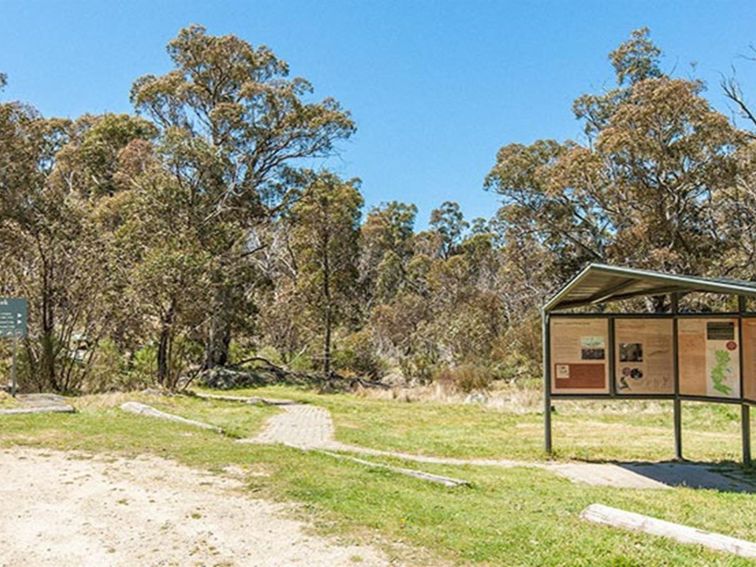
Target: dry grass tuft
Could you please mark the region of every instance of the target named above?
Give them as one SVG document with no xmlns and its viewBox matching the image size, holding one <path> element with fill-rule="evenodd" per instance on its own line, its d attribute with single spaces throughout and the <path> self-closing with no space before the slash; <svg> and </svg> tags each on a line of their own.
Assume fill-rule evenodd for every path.
<svg viewBox="0 0 756 567">
<path fill-rule="evenodd" d="M 12 408 L 20 406 L 19 402 L 8 393 L 4 391 L 0 390 L 0 408 Z"/>
<path fill-rule="evenodd" d="M 74 401 L 74 405 L 79 409 L 85 409 L 94 411 L 111 409 L 116 408 L 128 401 L 139 401 L 145 403 L 149 403 L 162 395 L 159 391 L 150 390 L 139 392 L 113 392 L 100 394 L 88 395 L 77 397 Z"/>
</svg>

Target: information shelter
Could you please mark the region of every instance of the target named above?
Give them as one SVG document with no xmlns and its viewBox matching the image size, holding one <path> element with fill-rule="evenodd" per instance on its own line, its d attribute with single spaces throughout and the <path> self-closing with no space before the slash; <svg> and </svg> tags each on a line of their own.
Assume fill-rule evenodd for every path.
<svg viewBox="0 0 756 567">
<path fill-rule="evenodd" d="M 545 446 L 548 453 L 552 450 L 551 417 L 552 399 L 656 399 L 674 401 L 675 456 L 682 460 L 681 401 L 688 400 L 737 404 L 741 406 L 743 457 L 744 464 L 751 464 L 750 421 L 750 405 L 756 405 L 756 312 L 748 310 L 750 300 L 756 299 L 756 282 L 684 276 L 596 264 L 590 264 L 543 306 L 544 385 L 545 389 Z M 670 295 L 671 310 L 666 313 L 636 313 L 576 312 L 572 310 L 634 298 Z M 737 297 L 738 310 L 731 312 L 688 312 L 679 309 L 679 297 L 692 292 L 723 294 Z"/>
</svg>

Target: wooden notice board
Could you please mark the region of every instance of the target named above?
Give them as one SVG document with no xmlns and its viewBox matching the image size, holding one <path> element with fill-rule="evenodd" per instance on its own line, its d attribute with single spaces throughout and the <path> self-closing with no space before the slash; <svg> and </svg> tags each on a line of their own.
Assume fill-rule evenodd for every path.
<svg viewBox="0 0 756 567">
<path fill-rule="evenodd" d="M 743 372 L 744 394 L 745 399 L 756 403 L 756 317 L 751 317 L 742 319 L 743 333 Z"/>
<path fill-rule="evenodd" d="M 622 395 L 645 394 L 655 394 L 670 395 L 674 394 L 674 372 L 673 321 L 668 318 L 630 318 L 626 319 L 618 318 L 615 322 L 614 338 L 615 342 L 615 388 L 617 393 Z"/>
<path fill-rule="evenodd" d="M 567 393 L 577 394 L 581 393 L 598 394 L 609 392 L 608 374 L 609 330 L 607 318 L 583 318 L 553 317 L 550 320 L 551 387 L 554 394 Z"/>
<path fill-rule="evenodd" d="M 738 320 L 734 318 L 683 318 L 678 321 L 678 353 L 680 380 L 680 391 L 681 395 L 702 396 L 720 398 L 740 398 L 740 340 L 738 330 Z"/>
</svg>

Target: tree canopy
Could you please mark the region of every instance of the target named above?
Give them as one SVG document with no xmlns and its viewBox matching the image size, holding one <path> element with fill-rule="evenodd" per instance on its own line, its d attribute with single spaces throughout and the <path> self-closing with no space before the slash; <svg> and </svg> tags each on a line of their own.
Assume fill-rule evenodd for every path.
<svg viewBox="0 0 756 567">
<path fill-rule="evenodd" d="M 171 71 L 137 78 L 131 91 L 134 114 L 85 115 L 75 119 L 45 118 L 28 103 L 0 102 L 0 293 L 30 300 L 30 336 L 24 340 L 20 367 L 24 388 L 91 391 L 159 385 L 172 389 L 221 368 L 254 370 L 262 360 L 278 372 L 415 382 L 448 381 L 462 390 L 483 387 L 493 379 L 521 380 L 534 376 L 541 352 L 537 311 L 543 299 L 588 262 L 597 261 L 672 272 L 756 279 L 756 168 L 753 112 L 734 77 L 720 85 L 746 129 L 711 105 L 703 82 L 664 71 L 663 54 L 646 29 L 637 30 L 608 57 L 616 79 L 612 88 L 579 96 L 571 108 L 584 130 L 580 140 L 537 140 L 529 144 L 509 143 L 498 151 L 483 187 L 501 198 L 501 207 L 491 219 L 467 219 L 457 202 L 441 202 L 420 231 L 414 204 L 390 201 L 365 209 L 359 181 L 313 165 L 355 132 L 353 117 L 333 98 L 317 99 L 308 80 L 289 76 L 288 65 L 267 48 L 233 36 L 212 36 L 202 26 L 189 26 L 168 44 Z M 656 311 L 667 309 L 664 298 L 656 298 L 646 307 Z M 0 73 L 0 91 L 8 79 Z"/>
</svg>

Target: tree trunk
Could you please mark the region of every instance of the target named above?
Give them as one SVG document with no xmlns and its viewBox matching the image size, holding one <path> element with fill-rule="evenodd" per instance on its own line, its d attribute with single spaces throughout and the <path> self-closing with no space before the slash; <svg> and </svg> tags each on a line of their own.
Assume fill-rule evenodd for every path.
<svg viewBox="0 0 756 567">
<path fill-rule="evenodd" d="M 323 371 L 326 378 L 330 377 L 331 369 L 331 329 L 332 325 L 330 304 L 326 308 L 324 345 L 323 362 Z"/>
<path fill-rule="evenodd" d="M 210 326 L 205 346 L 205 358 L 203 366 L 205 370 L 225 366 L 228 362 L 231 337 L 231 305 L 230 296 L 232 292 L 226 285 L 222 285 L 216 293 L 214 300 L 214 308 L 210 318 Z"/>
<path fill-rule="evenodd" d="M 217 312 L 211 317 L 210 326 L 210 330 L 205 347 L 205 355 L 204 368 L 208 369 L 225 366 L 228 362 L 231 337 L 231 331 L 228 317 L 222 312 Z"/>
<path fill-rule="evenodd" d="M 162 322 L 158 348 L 157 357 L 157 380 L 159 384 L 164 386 L 169 382 L 170 364 L 170 346 L 172 335 L 172 325 L 174 314 L 174 306 L 172 302 Z"/>
<path fill-rule="evenodd" d="M 325 307 L 324 327 L 325 325 L 324 341 L 323 364 L 323 372 L 326 379 L 329 378 L 331 371 L 331 343 L 332 311 L 330 281 L 330 260 L 329 253 L 330 235 L 326 229 L 323 236 L 323 295 Z"/>
<path fill-rule="evenodd" d="M 52 269 L 49 262 L 43 258 L 42 279 L 41 333 L 40 342 L 41 351 L 40 362 L 40 372 L 42 385 L 41 389 L 51 388 L 55 391 L 59 391 L 56 376 L 55 351 L 55 321 L 54 310 L 51 297 L 52 297 L 51 282 L 53 278 Z"/>
</svg>

